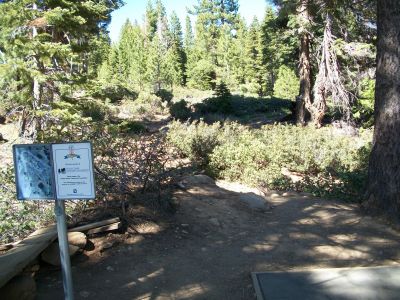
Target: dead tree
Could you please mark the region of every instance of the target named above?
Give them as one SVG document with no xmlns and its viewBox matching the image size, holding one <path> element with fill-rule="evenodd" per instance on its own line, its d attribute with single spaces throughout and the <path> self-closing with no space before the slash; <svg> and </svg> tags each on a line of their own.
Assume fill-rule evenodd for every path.
<svg viewBox="0 0 400 300">
<path fill-rule="evenodd" d="M 352 99 L 352 95 L 347 90 L 342 81 L 335 49 L 334 46 L 334 38 L 332 34 L 332 16 L 327 12 L 323 39 L 320 50 L 321 54 L 319 64 L 318 72 L 313 90 L 313 101 L 306 98 L 305 104 L 308 111 L 310 112 L 313 123 L 317 128 L 321 128 L 323 118 L 326 112 L 327 104 L 327 100 L 329 96 L 334 106 L 339 108 L 343 114 L 345 120 L 349 120 L 350 116 L 350 108 Z"/>
</svg>

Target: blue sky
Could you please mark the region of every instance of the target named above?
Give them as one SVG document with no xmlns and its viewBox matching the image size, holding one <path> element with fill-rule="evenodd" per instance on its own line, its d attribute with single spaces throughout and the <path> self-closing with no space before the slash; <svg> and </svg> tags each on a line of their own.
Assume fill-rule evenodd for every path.
<svg viewBox="0 0 400 300">
<path fill-rule="evenodd" d="M 112 13 L 112 20 L 109 28 L 111 40 L 114 42 L 118 40 L 121 27 L 128 17 L 132 22 L 136 19 L 139 23 L 143 23 L 143 17 L 147 3 L 147 0 L 125 0 L 125 5 L 118 10 Z M 239 13 L 250 23 L 254 16 L 258 16 L 259 20 L 263 18 L 266 5 L 266 0 L 239 0 Z M 187 12 L 186 7 L 190 8 L 199 1 L 195 0 L 164 0 L 163 2 L 169 16 L 173 10 L 177 13 L 181 20 L 182 26 L 184 29 L 184 22 Z"/>
</svg>

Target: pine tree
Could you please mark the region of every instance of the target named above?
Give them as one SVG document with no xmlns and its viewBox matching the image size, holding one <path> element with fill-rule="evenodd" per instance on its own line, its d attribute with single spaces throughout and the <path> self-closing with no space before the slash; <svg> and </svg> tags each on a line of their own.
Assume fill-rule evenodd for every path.
<svg viewBox="0 0 400 300">
<path fill-rule="evenodd" d="M 279 43 L 278 36 L 279 32 L 276 23 L 276 16 L 271 6 L 267 6 L 267 7 L 263 21 L 261 25 L 261 36 L 263 48 L 262 51 L 262 59 L 264 66 L 266 70 L 265 94 L 272 96 L 275 82 L 277 74 L 279 67 L 282 62 L 278 59 L 284 45 Z"/>
<path fill-rule="evenodd" d="M 152 41 L 153 38 L 157 30 L 157 26 L 158 18 L 157 12 L 154 8 L 151 0 L 148 0 L 147 3 L 145 15 L 145 33 L 147 40 Z"/>
<path fill-rule="evenodd" d="M 26 133 L 28 123 L 32 124 L 30 134 L 34 139 L 48 126 L 52 124 L 49 120 L 53 103 L 62 96 L 65 91 L 73 91 L 72 86 L 86 81 L 90 75 L 89 63 L 91 59 L 90 53 L 94 51 L 92 47 L 97 43 L 93 42 L 106 34 L 106 27 L 110 20 L 110 13 L 122 4 L 119 0 L 104 2 L 82 1 L 77 2 L 63 1 L 42 1 L 35 3 L 31 1 L 15 1 L 6 2 L 0 5 L 0 48 L 4 54 L 6 63 L 1 66 L 1 72 L 4 76 L 3 85 L 8 92 L 5 96 L 25 107 L 21 123 L 21 133 Z M 45 115 L 48 121 L 44 123 Z M 51 119 L 56 122 L 57 118 Z"/>
<path fill-rule="evenodd" d="M 189 16 L 186 16 L 185 23 L 184 47 L 185 60 L 184 69 L 185 70 L 184 75 L 184 83 L 186 86 L 188 79 L 188 71 L 189 69 L 193 68 L 195 62 L 193 53 L 194 51 L 194 37 L 192 27 L 191 20 Z"/>
<path fill-rule="evenodd" d="M 210 59 L 212 63 L 217 64 L 217 46 L 219 38 L 221 34 L 221 26 L 226 24 L 232 30 L 236 28 L 236 24 L 238 20 L 238 0 L 198 0 L 198 4 L 191 10 L 191 13 L 197 16 L 196 23 L 196 45 L 204 55 L 202 58 L 207 60 Z"/>
<path fill-rule="evenodd" d="M 262 38 L 262 34 L 260 25 L 256 17 L 255 17 L 249 28 L 246 41 L 246 79 L 250 87 L 250 91 L 256 93 L 260 96 L 265 95 L 266 89 L 266 73 L 264 61 L 264 47 Z"/>
<path fill-rule="evenodd" d="M 146 80 L 153 86 L 155 90 L 159 91 L 162 87 L 165 82 L 166 76 L 165 68 L 164 51 L 163 47 L 160 41 L 158 36 L 156 35 L 151 42 L 148 48 L 146 72 Z"/>
<path fill-rule="evenodd" d="M 234 82 L 237 88 L 241 86 L 241 85 L 245 84 L 246 80 L 246 65 L 247 59 L 246 48 L 247 26 L 246 28 L 245 20 L 241 19 L 238 22 L 237 29 L 236 33 L 233 39 L 233 42 L 231 46 L 231 65 L 232 73 L 234 77 Z"/>
<path fill-rule="evenodd" d="M 189 51 L 194 45 L 194 38 L 192 26 L 190 17 L 188 16 L 186 16 L 185 23 L 185 31 L 184 46 L 186 51 Z"/>
<path fill-rule="evenodd" d="M 220 78 L 223 78 L 231 87 L 234 83 L 235 79 L 232 72 L 232 64 L 233 66 L 232 59 L 234 58 L 233 53 L 234 50 L 233 45 L 233 38 L 230 31 L 229 27 L 225 24 L 221 26 L 221 32 L 217 47 L 217 61 L 219 68 L 218 74 Z"/>
<path fill-rule="evenodd" d="M 380 0 L 377 5 L 378 9 L 378 27 L 376 85 L 375 104 L 375 123 L 373 144 L 369 163 L 367 188 L 364 206 L 373 213 L 377 213 L 384 212 L 388 215 L 397 223 L 400 219 L 400 184 L 399 186 L 400 172 L 399 166 L 400 160 L 400 92 L 399 88 L 400 68 L 400 2 L 396 0 Z"/>
<path fill-rule="evenodd" d="M 186 59 L 185 52 L 183 46 L 183 38 L 182 27 L 179 19 L 176 13 L 174 11 L 171 15 L 170 20 L 169 39 L 170 37 L 170 46 L 167 52 L 167 69 L 169 69 L 169 72 L 172 79 L 172 83 L 176 85 L 184 85 L 184 79 Z"/>
</svg>

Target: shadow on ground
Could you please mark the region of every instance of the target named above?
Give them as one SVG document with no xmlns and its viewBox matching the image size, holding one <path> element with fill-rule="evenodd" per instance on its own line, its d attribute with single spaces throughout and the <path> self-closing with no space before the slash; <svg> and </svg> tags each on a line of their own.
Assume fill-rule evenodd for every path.
<svg viewBox="0 0 400 300">
<path fill-rule="evenodd" d="M 182 121 L 191 120 L 199 120 L 201 119 L 210 124 L 217 122 L 233 121 L 252 128 L 260 128 L 264 125 L 285 121 L 292 121 L 294 106 L 294 102 L 286 99 L 272 98 L 265 98 L 247 97 L 239 95 L 234 95 L 228 99 L 227 98 L 209 97 L 200 102 L 190 105 L 183 100 L 171 106 L 176 108 L 171 110 L 174 116 Z"/>
<path fill-rule="evenodd" d="M 311 197 L 307 194 L 262 192 L 227 184 L 217 184 L 210 178 L 203 175 L 185 177 L 180 189 L 175 192 L 174 197 L 178 207 L 177 213 L 163 226 L 149 234 L 125 234 L 120 244 L 103 251 L 85 252 L 86 259 L 76 258 L 72 261 L 76 299 L 254 299 L 255 295 L 250 276 L 251 272 L 276 271 L 330 267 L 342 267 L 394 265 L 400 262 L 400 233 L 390 229 L 384 224 L 361 214 L 356 206 L 337 201 L 329 201 Z M 38 275 L 38 299 L 63 299 L 62 286 L 59 270 Z M 250 204 L 260 203 L 260 199 L 265 202 L 264 206 Z M 99 243 L 104 237 L 93 242 Z"/>
</svg>

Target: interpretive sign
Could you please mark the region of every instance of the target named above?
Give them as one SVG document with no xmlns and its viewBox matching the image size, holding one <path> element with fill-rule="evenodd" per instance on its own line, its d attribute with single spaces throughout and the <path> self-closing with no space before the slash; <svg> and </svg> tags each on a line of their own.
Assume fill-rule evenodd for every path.
<svg viewBox="0 0 400 300">
<path fill-rule="evenodd" d="M 94 181 L 92 147 L 90 142 L 76 142 L 77 143 L 41 144 L 15 145 L 13 147 L 14 164 L 16 180 L 17 199 L 22 200 L 51 200 L 58 199 L 62 200 L 69 199 L 95 199 L 95 188 Z"/>
<path fill-rule="evenodd" d="M 67 227 L 65 213 L 65 199 L 95 199 L 95 194 L 92 147 L 90 142 L 75 142 L 77 143 L 13 145 L 14 166 L 15 170 L 17 197 L 20 200 L 50 199 L 55 201 L 54 211 L 56 216 L 58 237 L 62 270 L 64 292 L 66 300 L 74 300 L 72 276 L 69 253 L 69 247 L 67 235 Z"/>
<path fill-rule="evenodd" d="M 95 191 L 93 169 L 92 148 L 90 142 L 81 142 L 79 143 L 72 143 L 52 144 L 53 165 L 55 177 L 56 195 L 56 199 L 91 199 L 95 198 Z"/>
<path fill-rule="evenodd" d="M 30 199 L 33 200 L 46 200 L 55 199 L 53 178 L 52 173 L 51 150 L 51 144 L 32 144 L 28 145 L 13 145 L 13 153 L 16 181 L 17 199 L 22 200 Z"/>
</svg>

